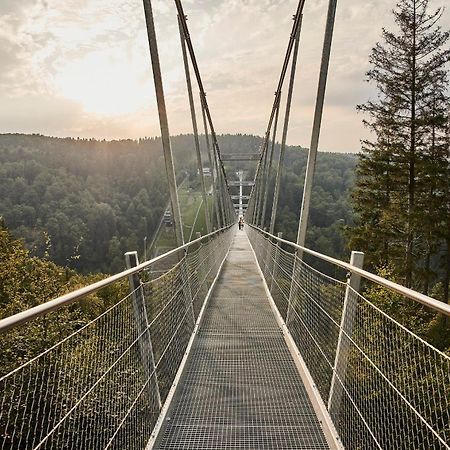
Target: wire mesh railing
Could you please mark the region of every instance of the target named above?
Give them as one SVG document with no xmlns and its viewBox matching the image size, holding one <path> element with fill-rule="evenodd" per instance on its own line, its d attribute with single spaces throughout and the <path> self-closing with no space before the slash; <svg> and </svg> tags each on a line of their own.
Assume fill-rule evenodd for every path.
<svg viewBox="0 0 450 450">
<path fill-rule="evenodd" d="M 298 256 L 298 247 L 249 225 L 248 235 L 267 284 L 277 307 L 315 383 L 320 396 L 335 426 L 344 447 L 350 449 L 450 449 L 450 357 L 438 350 L 382 310 L 377 303 L 367 281 L 360 293 L 348 279 L 329 276 L 317 270 Z M 388 289 L 389 281 L 385 286 L 376 286 L 386 297 L 399 300 L 399 293 Z M 342 263 L 339 268 L 348 268 L 348 264 Z M 404 302 L 418 306 L 403 297 Z M 364 278 L 364 271 L 355 271 Z"/>
<path fill-rule="evenodd" d="M 186 245 L 177 253 L 178 261 L 169 271 L 150 281 L 147 271 L 153 262 L 144 263 L 134 271 L 123 272 L 130 277 L 131 287 L 130 292 L 95 318 L 52 346 L 4 375 L 0 379 L 0 449 L 138 449 L 146 446 L 184 355 L 202 306 L 230 246 L 233 230 L 229 227 Z M 14 332 L 17 342 L 27 339 L 26 324 L 19 333 L 9 322 L 7 334 Z M 114 282 L 124 277 L 114 276 Z M 56 321 L 59 312 L 53 312 Z M 31 322 L 43 320 L 43 316 Z"/>
</svg>

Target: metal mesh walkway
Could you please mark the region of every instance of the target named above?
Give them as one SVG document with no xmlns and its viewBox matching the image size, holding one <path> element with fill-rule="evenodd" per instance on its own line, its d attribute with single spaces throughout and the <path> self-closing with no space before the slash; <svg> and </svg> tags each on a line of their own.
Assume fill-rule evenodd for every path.
<svg viewBox="0 0 450 450">
<path fill-rule="evenodd" d="M 268 299 L 246 233 L 238 231 L 213 294 L 208 304 L 181 381 L 161 429 L 156 449 L 242 449 L 328 449 L 326 441 L 291 355 L 276 321 Z"/>
</svg>

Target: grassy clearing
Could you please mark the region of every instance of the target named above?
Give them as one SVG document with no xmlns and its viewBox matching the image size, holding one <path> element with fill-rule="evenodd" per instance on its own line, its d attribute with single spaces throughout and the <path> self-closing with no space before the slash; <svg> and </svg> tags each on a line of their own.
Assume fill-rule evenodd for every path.
<svg viewBox="0 0 450 450">
<path fill-rule="evenodd" d="M 195 236 L 195 232 L 200 232 L 202 236 L 207 234 L 207 231 L 205 215 L 204 205 L 202 202 L 195 226 L 194 236 Z M 212 211 L 212 206 L 213 200 L 211 196 L 207 196 L 207 200 L 209 207 L 210 215 L 211 217 Z"/>
<path fill-rule="evenodd" d="M 158 248 L 175 248 L 176 246 L 176 238 L 173 227 L 167 227 L 163 224 L 157 239 L 155 245 Z"/>
<path fill-rule="evenodd" d="M 199 209 L 202 203 L 202 196 L 200 191 L 188 189 L 183 187 L 183 188 L 179 190 L 179 195 L 180 207 L 183 225 L 183 231 L 185 236 L 185 240 L 188 241 L 190 236 L 195 236 L 195 230 L 193 230 Z"/>
<path fill-rule="evenodd" d="M 199 232 L 203 235 L 207 234 L 207 230 L 205 221 L 204 208 L 200 186 L 195 189 L 190 189 L 187 185 L 183 185 L 178 188 L 178 193 L 180 205 L 180 209 L 183 225 L 183 230 L 185 241 L 187 242 L 192 232 L 192 239 L 195 239 L 196 232 Z M 163 249 L 176 248 L 176 239 L 173 227 L 167 227 L 163 224 L 155 243 L 155 248 Z M 212 197 L 208 195 L 208 201 L 211 211 Z"/>
</svg>

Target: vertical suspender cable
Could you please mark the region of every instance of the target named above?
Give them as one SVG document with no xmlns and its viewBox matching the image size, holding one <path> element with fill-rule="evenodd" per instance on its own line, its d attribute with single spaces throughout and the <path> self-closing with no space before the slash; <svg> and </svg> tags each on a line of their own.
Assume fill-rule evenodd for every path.
<svg viewBox="0 0 450 450">
<path fill-rule="evenodd" d="M 262 176 L 264 160 L 265 138 L 262 143 L 260 152 L 261 156 L 258 165 L 258 171 L 256 179 L 255 204 L 255 209 L 253 217 L 253 222 L 256 226 L 257 224 L 259 212 L 259 207 L 261 196 L 261 190 Z"/>
<path fill-rule="evenodd" d="M 262 215 L 262 208 L 264 197 L 265 187 L 265 183 L 267 175 L 267 168 L 268 152 L 269 142 L 270 130 L 268 130 L 265 137 L 263 149 L 263 162 L 262 169 L 260 186 L 260 190 L 258 204 L 258 211 L 256 221 L 257 226 L 259 226 Z"/>
<path fill-rule="evenodd" d="M 164 94 L 159 57 L 152 9 L 151 0 L 143 0 L 148 38 L 152 65 L 154 83 L 155 87 L 158 110 L 161 132 L 162 142 L 171 203 L 174 224 L 177 242 L 177 246 L 184 245 L 183 229 L 179 204 L 175 173 L 173 161 L 168 122 Z"/>
<path fill-rule="evenodd" d="M 178 21 L 179 27 L 180 37 L 185 73 L 190 109 L 193 130 L 194 138 L 194 142 L 197 160 L 197 166 L 201 182 L 202 197 L 204 206 L 205 220 L 208 235 L 211 231 L 211 225 L 205 185 L 202 160 L 200 149 L 196 116 L 194 100 L 192 91 L 192 87 L 189 68 L 189 64 L 187 56 L 184 31 L 181 25 L 180 17 Z M 195 224 L 192 225 L 194 228 Z"/>
<path fill-rule="evenodd" d="M 294 16 L 294 22 L 284 59 L 276 92 L 281 94 L 281 91 L 289 64 L 290 58 L 296 41 L 295 36 L 297 35 L 298 29 L 300 25 L 300 21 L 305 2 L 305 0 L 299 0 L 298 3 L 296 13 Z M 267 136 L 271 129 L 278 105 L 279 99 L 276 95 L 272 108 L 267 128 L 266 135 Z M 256 206 L 255 203 L 256 199 L 254 197 L 256 193 L 256 185 L 257 177 L 255 177 L 255 183 L 252 188 L 250 195 L 250 202 L 253 206 L 253 212 Z M 246 215 L 250 216 L 248 211 Z M 177 2 L 178 0 L 174 0 Z"/>
<path fill-rule="evenodd" d="M 262 165 L 264 148 L 263 147 L 265 142 L 264 140 L 260 147 L 260 153 L 261 155 L 259 160 L 257 166 L 254 179 L 254 184 L 252 188 L 251 196 L 252 202 L 252 206 L 251 215 L 249 215 L 252 224 L 257 225 L 258 203 L 260 195 L 260 173 Z"/>
<path fill-rule="evenodd" d="M 222 227 L 225 226 L 226 222 L 223 194 L 222 183 L 222 174 L 214 142 L 212 147 L 215 164 L 217 171 L 216 175 L 217 175 L 216 181 L 217 185 L 216 191 L 218 196 L 218 204 L 220 209 L 221 217 Z"/>
<path fill-rule="evenodd" d="M 289 122 L 291 105 L 294 85 L 299 44 L 300 30 L 301 32 L 302 14 L 299 20 L 299 25 L 296 32 L 295 39 L 295 43 L 292 60 L 290 79 L 287 97 L 285 114 L 281 145 L 277 168 L 275 187 L 270 226 L 270 233 L 273 234 L 275 226 L 280 187 L 282 170 L 284 162 L 284 158 Z"/>
<path fill-rule="evenodd" d="M 212 185 L 213 201 L 212 206 L 213 212 L 215 211 L 217 226 L 218 228 L 222 228 L 220 216 L 220 209 L 216 183 L 217 177 L 217 168 L 215 162 L 215 157 L 213 157 L 212 152 L 210 141 L 209 137 L 208 126 L 205 113 L 203 101 L 203 96 L 200 92 L 200 99 L 202 114 L 204 129 L 206 145 L 208 156 Z"/>
<path fill-rule="evenodd" d="M 217 152 L 218 162 L 218 171 L 220 171 L 227 189 L 226 190 L 229 196 L 228 188 L 228 184 L 221 157 L 213 122 L 206 98 L 206 96 L 196 58 L 192 42 L 189 33 L 181 0 L 175 0 L 175 4 L 181 21 L 181 25 L 184 31 L 185 40 L 189 54 L 190 55 L 193 69 L 201 95 L 202 94 L 206 116 L 208 121 L 212 139 L 213 148 Z"/>
<path fill-rule="evenodd" d="M 261 227 L 264 228 L 266 213 L 267 203 L 270 185 L 271 179 L 271 175 L 273 158 L 276 139 L 276 135 L 278 122 L 280 101 L 281 97 L 281 93 L 277 93 L 278 99 L 274 121 L 272 138 L 271 143 L 271 147 L 269 159 L 269 163 L 267 171 L 267 176 L 266 180 L 264 196 L 261 223 Z"/>
<path fill-rule="evenodd" d="M 305 246 L 306 232 L 308 221 L 313 180 L 314 176 L 318 147 L 326 86 L 331 49 L 334 26 L 337 0 L 329 0 L 326 26 L 324 40 L 316 103 L 310 148 L 308 158 L 305 181 L 302 203 L 300 213 L 299 225 L 297 239 L 297 244 L 303 247 Z"/>
</svg>

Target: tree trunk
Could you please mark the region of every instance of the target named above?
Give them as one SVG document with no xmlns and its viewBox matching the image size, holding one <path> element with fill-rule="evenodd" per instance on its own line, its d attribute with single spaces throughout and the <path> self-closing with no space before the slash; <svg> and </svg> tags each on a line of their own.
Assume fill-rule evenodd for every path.
<svg viewBox="0 0 450 450">
<path fill-rule="evenodd" d="M 425 258 L 424 269 L 425 279 L 424 277 L 423 293 L 427 296 L 429 291 L 430 277 L 430 270 L 431 254 L 431 250 L 429 246 L 428 247 Z"/>
<path fill-rule="evenodd" d="M 416 148 L 416 31 L 416 3 L 414 0 L 413 37 L 412 47 L 411 78 L 411 112 L 410 135 L 409 164 L 408 197 L 407 231 L 406 254 L 406 266 L 405 281 L 407 287 L 411 287 L 412 282 L 413 262 L 413 244 L 414 240 L 413 223 L 413 219 L 415 199 L 415 170 Z"/>
<path fill-rule="evenodd" d="M 448 304 L 450 299 L 449 300 L 449 295 L 450 273 L 450 238 L 446 238 L 446 247 L 445 264 L 445 268 L 443 284 L 443 301 Z"/>
</svg>

